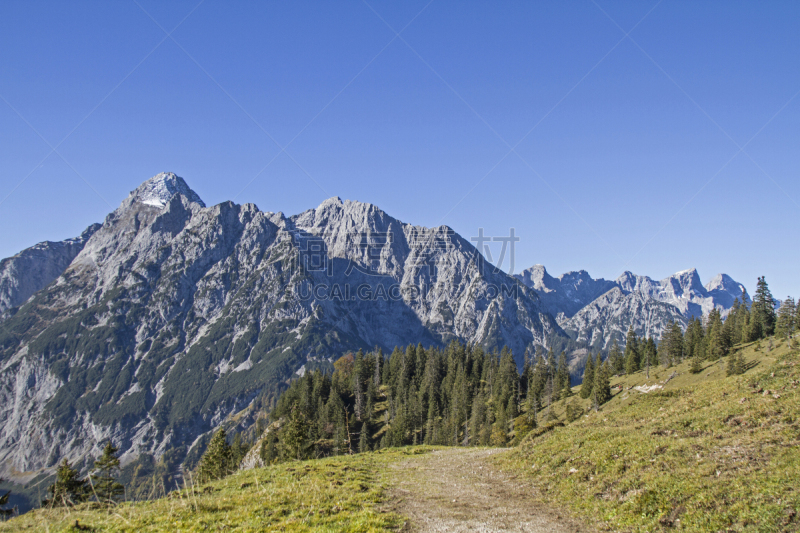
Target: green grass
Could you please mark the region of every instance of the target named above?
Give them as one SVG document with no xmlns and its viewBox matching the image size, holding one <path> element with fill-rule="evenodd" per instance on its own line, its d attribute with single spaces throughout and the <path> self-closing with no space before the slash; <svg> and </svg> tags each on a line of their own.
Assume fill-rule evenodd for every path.
<svg viewBox="0 0 800 533">
<path fill-rule="evenodd" d="M 168 497 L 146 502 L 123 503 L 109 510 L 90 503 L 70 509 L 39 509 L 4 523 L 0 522 L 0 531 L 64 532 L 71 531 L 163 532 L 226 531 L 285 531 L 290 532 L 325 531 L 369 532 L 396 529 L 403 524 L 402 516 L 381 509 L 386 487 L 385 473 L 389 464 L 434 449 L 430 447 L 416 447 L 385 450 L 378 452 L 308 461 L 287 463 L 260 469 L 239 472 L 223 480 L 170 493 Z"/>
<path fill-rule="evenodd" d="M 642 372 L 612 380 L 612 385 L 624 385 L 599 412 L 588 411 L 590 401 L 572 398 L 589 412 L 573 423 L 547 432 L 534 432 L 515 450 L 496 459 L 502 467 L 518 470 L 531 477 L 545 499 L 567 506 L 578 516 L 597 521 L 614 531 L 659 531 L 673 527 L 688 531 L 800 531 L 800 452 L 800 398 L 797 388 L 800 377 L 800 355 L 785 342 L 777 342 L 771 351 L 768 340 L 742 347 L 749 368 L 745 375 L 726 377 L 724 365 L 706 363 L 702 373 L 690 375 L 688 362 L 669 369 L 651 369 L 649 381 Z M 644 394 L 628 387 L 658 384 L 676 372 L 675 376 L 660 389 Z"/>
</svg>

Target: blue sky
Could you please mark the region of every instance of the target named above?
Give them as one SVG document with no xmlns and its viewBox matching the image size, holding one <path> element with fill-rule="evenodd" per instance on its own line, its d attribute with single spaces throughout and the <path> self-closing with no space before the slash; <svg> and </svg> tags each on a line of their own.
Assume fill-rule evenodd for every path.
<svg viewBox="0 0 800 533">
<path fill-rule="evenodd" d="M 515 271 L 540 262 L 553 274 L 584 268 L 596 277 L 615 278 L 626 270 L 658 278 L 696 266 L 704 282 L 724 271 L 753 290 L 758 275 L 766 275 L 775 297 L 800 296 L 800 178 L 800 4 L 792 2 L 541 2 L 240 2 L 137 2 L 2 2 L 0 8 L 0 256 L 5 257 L 39 241 L 67 239 L 104 216 L 141 182 L 162 170 L 182 175 L 209 205 L 223 201 L 253 202 L 263 210 L 298 213 L 333 195 L 373 203 L 403 221 L 424 226 L 449 225 L 463 235 L 506 235 L 513 226 L 518 236 Z"/>
</svg>

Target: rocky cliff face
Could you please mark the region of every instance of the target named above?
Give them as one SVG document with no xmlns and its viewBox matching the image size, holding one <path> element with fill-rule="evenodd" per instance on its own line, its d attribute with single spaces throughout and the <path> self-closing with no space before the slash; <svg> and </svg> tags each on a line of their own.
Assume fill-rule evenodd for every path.
<svg viewBox="0 0 800 533">
<path fill-rule="evenodd" d="M 58 242 L 45 241 L 24 250 L 14 256 L 0 261 L 0 320 L 8 317 L 16 307 L 20 306 L 34 294 L 48 285 L 64 272 L 67 267 L 80 252 L 89 238 L 98 230 L 101 224 L 92 224 L 78 237 Z"/>
<path fill-rule="evenodd" d="M 556 278 L 550 276 L 542 265 L 535 265 L 517 276 L 523 283 L 537 292 L 543 305 L 573 339 L 587 343 L 595 349 L 605 349 L 616 337 L 624 346 L 626 330 L 632 325 L 638 335 L 652 336 L 657 340 L 672 320 L 684 327 L 692 317 L 702 318 L 715 308 L 726 318 L 736 298 L 742 298 L 744 286 L 724 274 L 719 274 L 703 287 L 696 269 L 682 271 L 659 281 L 627 271 L 614 281 L 592 278 L 584 271 L 566 273 Z"/>
<path fill-rule="evenodd" d="M 491 349 L 508 345 L 520 359 L 527 347 L 547 344 L 548 337 L 565 335 L 554 319 L 540 307 L 536 293 L 485 262 L 472 245 L 446 227 L 428 228 L 404 224 L 372 205 L 331 198 L 316 208 L 288 218 L 280 213 L 262 212 L 253 204 L 238 205 L 228 202 L 207 208 L 179 176 L 161 173 L 138 187 L 96 230 L 56 280 L 30 298 L 5 323 L 0 338 L 0 475 L 20 479 L 41 469 L 52 468 L 62 456 L 76 462 L 99 452 L 99 443 L 110 437 L 123 448 L 123 464 L 146 452 L 159 457 L 168 449 L 188 451 L 199 437 L 261 397 L 278 392 L 294 373 L 329 364 L 346 350 L 384 348 L 407 343 L 441 344 L 455 338 Z"/>
<path fill-rule="evenodd" d="M 632 326 L 638 336 L 651 337 L 658 340 L 673 320 L 685 328 L 687 324 L 687 320 L 677 307 L 657 300 L 638 292 L 627 292 L 618 287 L 614 287 L 582 309 L 571 318 L 561 323 L 565 331 L 573 338 L 590 346 L 595 350 L 606 349 L 617 339 L 620 346 L 624 346 L 628 329 Z"/>
<path fill-rule="evenodd" d="M 609 290 L 616 286 L 615 282 L 600 278 L 595 280 L 585 270 L 568 272 L 555 279 L 548 273 L 543 265 L 536 265 L 516 275 L 525 285 L 535 290 L 539 296 L 543 306 L 555 317 L 561 322 L 573 316 L 591 302 Z"/>
<path fill-rule="evenodd" d="M 677 307 L 686 318 L 701 318 L 714 309 L 719 309 L 724 318 L 733 306 L 733 302 L 736 297 L 742 298 L 744 286 L 734 281 L 728 276 L 724 274 L 718 274 L 705 288 L 702 284 L 696 269 L 690 269 L 675 274 L 659 281 L 655 281 L 648 277 L 635 275 L 630 272 L 626 272 L 616 280 L 619 287 L 628 292 L 637 292 L 654 299 Z"/>
</svg>

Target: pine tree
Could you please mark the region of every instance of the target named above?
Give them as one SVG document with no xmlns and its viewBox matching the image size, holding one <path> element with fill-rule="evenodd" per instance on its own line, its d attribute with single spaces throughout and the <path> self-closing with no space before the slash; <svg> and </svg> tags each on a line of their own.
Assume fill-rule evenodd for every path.
<svg viewBox="0 0 800 533">
<path fill-rule="evenodd" d="M 613 373 L 618 374 L 622 374 L 625 369 L 625 362 L 617 338 L 615 337 L 609 352 L 608 359 L 610 361 Z"/>
<path fill-rule="evenodd" d="M 109 504 L 117 502 L 124 496 L 125 490 L 123 485 L 116 480 L 115 475 L 119 473 L 120 461 L 116 455 L 119 449 L 109 440 L 103 450 L 101 457 L 94 462 L 96 473 L 90 476 L 92 489 L 99 502 Z"/>
<path fill-rule="evenodd" d="M 585 399 L 591 397 L 594 380 L 594 369 L 593 356 L 589 352 L 584 370 L 582 385 L 580 392 L 580 397 Z"/>
<path fill-rule="evenodd" d="M 751 311 L 752 316 L 751 321 L 756 323 L 758 327 L 753 329 L 751 336 L 751 341 L 770 336 L 774 333 L 775 323 L 775 301 L 769 289 L 764 276 L 759 277 Z"/>
<path fill-rule="evenodd" d="M 270 431 L 264 440 L 262 440 L 259 454 L 262 461 L 265 465 L 270 465 L 275 463 L 279 459 L 278 442 L 278 437 L 276 431 Z"/>
<path fill-rule="evenodd" d="M 559 395 L 560 398 L 566 398 L 572 395 L 569 370 L 566 358 L 566 354 L 563 350 L 559 356 L 558 363 L 557 376 Z"/>
<path fill-rule="evenodd" d="M 742 350 L 736 350 L 728 359 L 726 367 L 726 372 L 728 376 L 737 375 L 744 373 L 746 369 L 744 360 Z"/>
<path fill-rule="evenodd" d="M 89 496 L 89 492 L 86 479 L 81 479 L 77 470 L 73 468 L 67 459 L 63 459 L 56 473 L 56 479 L 53 485 L 48 488 L 49 497 L 41 503 L 43 507 L 60 507 L 73 506 L 86 500 Z"/>
<path fill-rule="evenodd" d="M 213 436 L 197 467 L 197 478 L 200 483 L 205 483 L 213 480 L 220 479 L 232 473 L 235 469 L 231 463 L 231 449 L 227 441 L 227 436 L 224 429 L 219 429 Z"/>
<path fill-rule="evenodd" d="M 649 380 L 649 376 L 650 370 L 651 365 L 657 364 L 657 348 L 654 340 L 652 337 L 648 337 L 646 341 L 642 350 L 642 365 L 646 370 L 646 375 Z"/>
<path fill-rule="evenodd" d="M 790 296 L 785 299 L 780 308 L 777 315 L 775 330 L 775 336 L 782 338 L 786 338 L 790 337 L 794 334 L 795 330 L 796 306 L 793 298 Z"/>
<path fill-rule="evenodd" d="M 729 345 L 725 336 L 721 315 L 718 309 L 713 309 L 708 316 L 705 336 L 706 340 L 706 359 L 712 361 L 717 361 L 728 353 Z"/>
<path fill-rule="evenodd" d="M 567 422 L 571 423 L 579 418 L 583 415 L 583 410 L 577 405 L 575 405 L 573 400 L 570 400 L 566 405 L 566 411 L 565 415 Z"/>
<path fill-rule="evenodd" d="M 243 442 L 242 438 L 241 433 L 237 433 L 234 437 L 233 442 L 231 445 L 231 464 L 237 467 L 242 461 L 249 450 L 249 445 Z"/>
<path fill-rule="evenodd" d="M 632 324 L 629 328 L 626 339 L 625 358 L 625 370 L 627 374 L 632 374 L 640 369 L 640 358 L 638 338 L 634 330 Z"/>
<path fill-rule="evenodd" d="M 695 374 L 702 372 L 702 363 L 701 359 L 697 354 L 691 358 L 690 368 L 689 369 L 690 373 Z"/>
<path fill-rule="evenodd" d="M 595 371 L 595 377 L 593 389 L 593 394 L 596 405 L 598 407 L 611 399 L 611 391 L 608 373 L 609 371 L 609 367 L 608 363 L 602 365 L 599 355 Z"/>
<path fill-rule="evenodd" d="M 368 452 L 370 450 L 369 439 L 369 431 L 368 426 L 366 422 L 363 422 L 361 428 L 359 442 L 359 452 L 362 453 Z"/>
</svg>

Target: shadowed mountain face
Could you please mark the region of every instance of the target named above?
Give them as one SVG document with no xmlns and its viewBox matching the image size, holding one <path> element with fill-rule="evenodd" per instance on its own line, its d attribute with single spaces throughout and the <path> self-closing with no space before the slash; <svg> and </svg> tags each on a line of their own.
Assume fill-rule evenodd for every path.
<svg viewBox="0 0 800 533">
<path fill-rule="evenodd" d="M 331 198 L 316 208 L 291 217 L 259 210 L 255 205 L 227 202 L 207 208 L 179 176 L 161 173 L 138 187 L 86 240 L 81 249 L 56 277 L 3 322 L 0 337 L 0 474 L 21 480 L 65 457 L 76 462 L 99 451 L 99 443 L 110 437 L 123 448 L 123 464 L 145 451 L 159 457 L 169 448 L 186 451 L 202 435 L 233 414 L 248 408 L 259 396 L 276 394 L 294 373 L 327 365 L 346 351 L 415 343 L 442 344 L 454 338 L 493 349 L 508 345 L 520 361 L 526 349 L 545 344 L 550 336 L 566 336 L 551 315 L 540 308 L 536 293 L 487 263 L 472 245 L 446 227 L 426 228 L 404 224 L 371 205 Z"/>
</svg>

